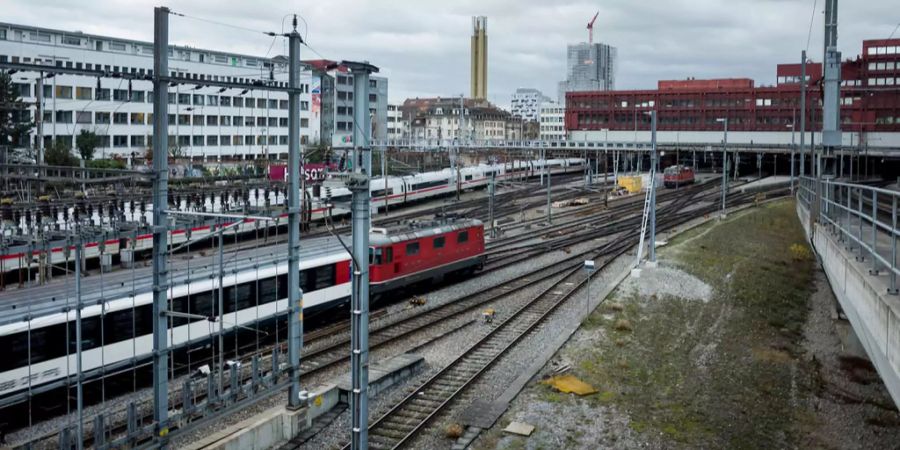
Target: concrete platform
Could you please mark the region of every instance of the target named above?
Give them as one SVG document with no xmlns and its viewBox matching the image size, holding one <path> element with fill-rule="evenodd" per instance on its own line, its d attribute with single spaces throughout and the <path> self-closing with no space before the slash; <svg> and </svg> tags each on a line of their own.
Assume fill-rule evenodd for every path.
<svg viewBox="0 0 900 450">
<path fill-rule="evenodd" d="M 773 186 L 779 186 L 788 187 L 790 184 L 790 176 L 769 176 L 761 179 L 757 179 L 739 187 L 736 191 L 743 192 L 752 192 L 764 188 L 769 188 Z M 799 183 L 798 179 L 795 178 L 795 183 Z"/>
<path fill-rule="evenodd" d="M 388 388 L 414 375 L 424 366 L 424 357 L 412 354 L 402 354 L 383 361 L 377 361 L 369 366 L 369 376 L 368 397 L 373 397 Z M 348 402 L 352 384 L 349 372 L 340 378 L 336 383 L 339 401 Z"/>
<path fill-rule="evenodd" d="M 189 450 L 265 450 L 271 448 L 279 443 L 292 438 L 311 425 L 307 407 L 294 411 L 287 410 L 283 405 L 266 411 L 188 445 L 182 448 Z"/>
</svg>

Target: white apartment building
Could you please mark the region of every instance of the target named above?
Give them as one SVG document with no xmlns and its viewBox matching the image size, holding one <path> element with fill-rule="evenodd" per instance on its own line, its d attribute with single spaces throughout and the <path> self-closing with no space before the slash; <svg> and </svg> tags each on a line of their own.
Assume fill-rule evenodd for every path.
<svg viewBox="0 0 900 450">
<path fill-rule="evenodd" d="M 387 138 L 393 140 L 405 139 L 409 137 L 409 124 L 403 117 L 403 115 L 399 105 L 393 104 L 389 104 L 387 107 Z"/>
<path fill-rule="evenodd" d="M 58 139 L 73 147 L 75 137 L 82 130 L 92 130 L 100 136 L 101 144 L 94 157 L 143 155 L 152 144 L 152 77 L 153 43 L 4 23 L 0 23 L 0 62 L 44 65 L 98 72 L 97 76 L 58 75 L 40 80 L 39 72 L 15 72 L 13 78 L 25 102 L 36 104 L 38 83 L 43 80 L 42 116 L 42 136 L 45 146 Z M 286 93 L 256 89 L 221 88 L 203 85 L 206 80 L 287 87 L 287 57 L 267 58 L 186 47 L 169 46 L 169 75 L 197 81 L 169 86 L 169 145 L 185 157 L 198 161 L 269 158 L 286 159 L 288 149 L 288 101 Z M 319 109 L 313 124 L 311 82 L 316 81 L 312 69 L 301 72 L 300 127 L 301 144 L 350 142 L 345 136 L 352 134 L 352 75 L 340 75 L 327 93 L 333 99 L 327 120 L 323 120 L 323 98 L 316 99 Z M 376 134 L 387 135 L 387 79 L 373 76 L 370 82 L 370 109 Z M 148 80 L 124 80 L 119 74 L 146 76 Z M 38 132 L 35 126 L 32 142 L 36 142 Z"/>
<path fill-rule="evenodd" d="M 400 108 L 409 128 L 409 138 L 416 140 L 435 139 L 439 140 L 456 139 L 497 140 L 497 141 L 521 139 L 523 133 L 522 120 L 514 117 L 508 112 L 495 107 L 485 100 L 475 99 L 463 99 L 462 120 L 460 120 L 460 98 L 438 98 L 425 98 L 407 99 Z"/>
<path fill-rule="evenodd" d="M 552 102 L 550 98 L 542 94 L 540 90 L 529 88 L 518 88 L 512 96 L 510 111 L 513 116 L 526 121 L 531 121 L 538 122 L 541 108 L 544 103 Z"/>
<path fill-rule="evenodd" d="M 542 106 L 540 110 L 540 123 L 539 136 L 541 140 L 551 141 L 556 140 L 565 140 L 567 135 L 565 127 L 565 108 L 554 103 Z"/>
</svg>

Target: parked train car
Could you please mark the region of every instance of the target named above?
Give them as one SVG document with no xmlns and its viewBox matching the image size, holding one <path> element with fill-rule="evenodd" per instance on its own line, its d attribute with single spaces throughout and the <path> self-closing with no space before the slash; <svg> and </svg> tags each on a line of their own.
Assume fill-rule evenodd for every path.
<svg viewBox="0 0 900 450">
<path fill-rule="evenodd" d="M 695 179 L 693 168 L 689 166 L 681 165 L 674 165 L 664 169 L 664 185 L 668 188 L 673 188 L 678 186 L 682 186 L 694 183 Z"/>
<path fill-rule="evenodd" d="M 386 189 L 383 178 L 374 178 L 370 184 L 372 206 L 378 209 L 401 207 L 405 205 L 455 193 L 457 175 L 449 169 L 399 177 L 388 177 Z M 486 187 L 493 175 L 498 182 L 539 177 L 545 169 L 552 174 L 578 173 L 583 169 L 584 160 L 577 158 L 553 159 L 529 161 L 515 161 L 505 164 L 485 164 L 461 168 L 459 176 L 460 188 L 464 190 Z M 307 188 L 303 201 L 310 206 L 303 206 L 312 222 L 324 221 L 326 217 L 339 217 L 348 215 L 351 196 L 350 190 L 344 187 L 315 186 Z M 228 228 L 222 233 L 226 236 L 253 233 L 275 224 L 270 222 L 258 223 L 253 219 L 246 219 L 238 224 L 227 222 L 217 225 L 210 224 L 170 231 L 169 243 L 176 247 L 191 240 L 198 240 L 215 233 L 221 228 Z M 115 255 L 125 248 L 140 252 L 152 249 L 152 233 L 146 232 L 134 236 L 108 240 L 101 246 L 98 241 L 85 244 L 83 256 L 87 260 L 98 259 L 101 253 Z M 0 273 L 5 273 L 29 267 L 35 268 L 39 267 L 42 249 L 32 249 L 30 254 L 26 248 L 17 248 L 0 255 Z M 72 261 L 74 246 L 66 250 L 64 244 L 50 245 L 48 263 L 57 265 Z M 284 199 L 270 193 L 269 200 L 272 205 Z M 150 218 L 152 205 L 148 205 L 146 215 Z M 262 194 L 256 194 L 257 202 L 262 203 Z M 283 213 L 280 217 L 282 224 L 288 215 Z"/>
<path fill-rule="evenodd" d="M 228 332 L 272 321 L 285 315 L 287 310 L 287 263 L 283 261 L 262 263 L 247 251 L 238 260 L 246 261 L 239 269 L 227 272 L 222 281 L 224 314 L 214 311 L 218 302 L 219 280 L 213 274 L 218 265 L 210 260 L 208 267 L 191 272 L 190 278 L 173 279 L 169 295 L 173 311 L 183 314 L 171 318 L 169 336 L 172 350 L 205 345 L 221 325 Z M 0 347 L 6 352 L 0 360 L 0 405 L 15 402 L 9 396 L 26 389 L 37 392 L 64 385 L 76 366 L 74 340 L 75 311 L 65 312 L 57 300 L 59 285 L 46 285 L 6 294 L 15 309 L 5 310 L 0 327 Z M 473 219 L 446 218 L 432 221 L 414 223 L 398 229 L 374 229 L 370 236 L 370 291 L 373 298 L 381 297 L 413 284 L 442 278 L 450 273 L 479 270 L 484 264 L 484 227 L 480 221 Z M 101 280 L 86 279 L 84 303 L 89 305 L 82 310 L 82 366 L 88 378 L 99 376 L 101 368 L 108 372 L 150 358 L 152 346 L 152 311 L 151 272 L 142 268 L 136 285 L 144 287 L 133 295 L 123 287 L 104 292 L 90 287 Z M 300 278 L 305 314 L 348 303 L 350 295 L 350 256 L 335 238 L 322 238 L 306 242 L 301 253 Z M 266 258 L 281 252 L 269 250 L 255 256 Z"/>
</svg>

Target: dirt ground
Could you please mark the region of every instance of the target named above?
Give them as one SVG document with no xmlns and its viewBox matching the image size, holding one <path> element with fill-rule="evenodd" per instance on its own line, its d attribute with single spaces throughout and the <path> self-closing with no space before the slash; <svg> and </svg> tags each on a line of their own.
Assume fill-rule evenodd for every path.
<svg viewBox="0 0 900 450">
<path fill-rule="evenodd" d="M 573 374 L 597 388 L 598 393 L 583 397 L 559 393 L 546 385 L 534 382 L 519 395 L 499 423 L 476 442 L 475 448 L 531 449 L 561 448 L 900 448 L 900 414 L 869 362 L 846 352 L 840 337 L 849 326 L 830 317 L 835 299 L 806 242 L 792 202 L 783 200 L 684 233 L 660 251 L 661 273 L 626 281 L 588 320 L 544 370 L 545 375 L 558 366 L 569 365 Z M 512 420 L 523 421 L 537 427 L 530 438 L 506 435 L 500 431 Z"/>
</svg>

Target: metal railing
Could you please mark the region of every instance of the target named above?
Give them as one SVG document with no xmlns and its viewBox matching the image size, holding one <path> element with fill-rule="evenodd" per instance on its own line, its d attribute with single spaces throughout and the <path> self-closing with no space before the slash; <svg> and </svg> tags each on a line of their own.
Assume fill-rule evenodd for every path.
<svg viewBox="0 0 900 450">
<path fill-rule="evenodd" d="M 897 277 L 900 272 L 897 263 L 897 240 L 900 233 L 897 228 L 898 216 L 898 200 L 900 192 L 882 188 L 864 185 L 802 177 L 799 184 L 798 199 L 815 219 L 833 234 L 847 249 L 855 254 L 858 261 L 870 263 L 869 273 L 874 276 L 885 270 L 889 277 L 888 293 L 892 295 L 898 294 Z"/>
</svg>

